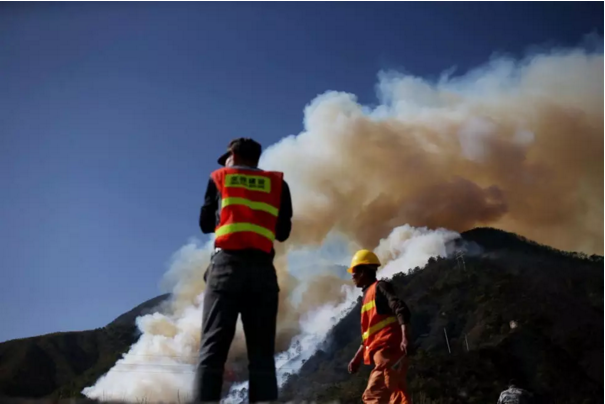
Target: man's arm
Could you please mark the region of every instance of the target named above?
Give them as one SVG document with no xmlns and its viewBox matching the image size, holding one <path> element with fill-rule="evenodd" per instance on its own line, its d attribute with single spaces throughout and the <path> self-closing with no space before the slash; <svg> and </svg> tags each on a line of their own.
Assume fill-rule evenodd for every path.
<svg viewBox="0 0 605 404">
<path fill-rule="evenodd" d="M 362 344 L 359 348 L 352 360 L 350 362 L 348 366 L 348 372 L 352 374 L 357 372 L 363 358 L 363 353 L 365 349 L 364 345 Z"/>
<path fill-rule="evenodd" d="M 409 309 L 405 302 L 398 297 L 394 288 L 390 282 L 380 281 L 377 286 L 378 291 L 385 297 L 389 307 L 397 317 L 399 324 L 403 326 L 409 324 L 411 314 Z"/>
<path fill-rule="evenodd" d="M 382 295 L 382 298 L 386 300 L 390 309 L 396 316 L 401 327 L 402 335 L 401 349 L 406 355 L 408 354 L 409 332 L 410 310 L 403 300 L 400 299 L 397 295 L 394 288 L 390 282 L 380 281 L 377 286 L 377 295 Z M 378 307 L 378 300 L 377 305 Z"/>
<path fill-rule="evenodd" d="M 213 233 L 216 227 L 218 204 L 218 190 L 213 180 L 209 179 L 204 200 L 204 204 L 201 208 L 199 220 L 200 229 L 204 234 Z"/>
<path fill-rule="evenodd" d="M 276 228 L 276 239 L 281 242 L 285 241 L 289 238 L 292 226 L 291 221 L 293 211 L 290 191 L 287 183 L 283 180 L 282 187 L 282 192 L 281 199 Z"/>
</svg>

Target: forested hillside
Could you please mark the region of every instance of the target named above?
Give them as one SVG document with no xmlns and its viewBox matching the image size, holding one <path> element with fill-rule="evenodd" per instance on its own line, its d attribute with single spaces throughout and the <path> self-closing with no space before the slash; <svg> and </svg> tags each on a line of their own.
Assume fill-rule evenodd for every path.
<svg viewBox="0 0 605 404">
<path fill-rule="evenodd" d="M 538 403 L 601 403 L 603 395 L 603 258 L 559 251 L 499 230 L 483 228 L 463 233 L 464 242 L 471 242 L 482 247 L 457 258 L 431 260 L 424 269 L 418 268 L 408 275 L 398 274 L 392 279 L 400 295 L 411 307 L 414 351 L 412 355 L 408 382 L 415 403 L 478 403 L 495 402 L 509 379 L 514 378 L 534 393 Z M 339 400 L 343 403 L 358 403 L 371 368 L 367 367 L 352 377 L 347 372 L 347 365 L 360 344 L 359 307 L 357 307 L 333 329 L 323 349 L 307 361 L 299 374 L 291 376 L 282 393 L 283 400 L 316 400 L 320 402 Z M 449 354 L 445 338 L 446 331 L 451 349 Z"/>
</svg>

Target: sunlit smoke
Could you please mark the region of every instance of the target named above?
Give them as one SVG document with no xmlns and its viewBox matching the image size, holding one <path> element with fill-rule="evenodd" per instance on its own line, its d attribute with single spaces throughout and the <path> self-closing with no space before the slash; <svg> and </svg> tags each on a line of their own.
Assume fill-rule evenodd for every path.
<svg viewBox="0 0 605 404">
<path fill-rule="evenodd" d="M 460 232 L 481 225 L 503 228 L 557 248 L 603 253 L 603 47 L 597 54 L 578 49 L 535 55 L 518 62 L 508 59 L 494 59 L 486 65 L 460 77 L 443 76 L 435 82 L 393 72 L 381 72 L 377 88 L 380 105 L 370 108 L 359 104 L 352 93 L 330 92 L 320 95 L 306 107 L 304 120 L 305 132 L 286 138 L 266 151 L 262 163 L 265 168 L 284 170 L 290 183 L 297 210 L 292 244 L 320 244 L 327 234 L 336 230 L 364 246 L 373 246 L 393 228 L 406 223 L 416 227 L 447 228 Z"/>
<path fill-rule="evenodd" d="M 408 225 L 395 228 L 388 238 L 381 240 L 376 252 L 382 262 L 388 262 L 378 273 L 379 278 L 391 278 L 394 274 L 402 272 L 406 273 L 411 269 L 424 266 L 430 257 L 446 257 L 453 251 L 448 251 L 448 243 L 453 240 L 460 237 L 458 233 L 444 229 L 439 229 L 432 231 L 426 228 L 413 228 Z"/>
</svg>

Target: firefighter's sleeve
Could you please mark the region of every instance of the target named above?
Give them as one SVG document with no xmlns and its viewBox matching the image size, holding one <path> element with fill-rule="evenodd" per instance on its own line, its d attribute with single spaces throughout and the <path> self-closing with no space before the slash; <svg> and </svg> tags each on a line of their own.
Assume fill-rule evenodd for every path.
<svg viewBox="0 0 605 404">
<path fill-rule="evenodd" d="M 217 224 L 218 206 L 218 188 L 214 182 L 210 177 L 207 187 L 204 200 L 204 204 L 201 208 L 199 220 L 200 229 L 204 234 L 213 233 Z"/>
<path fill-rule="evenodd" d="M 399 298 L 393 286 L 390 282 L 380 281 L 377 286 L 377 292 L 383 295 L 387 302 L 389 307 L 396 316 L 400 325 L 405 325 L 409 324 L 410 318 L 410 311 L 408 307 L 404 301 Z"/>
<path fill-rule="evenodd" d="M 276 228 L 276 240 L 283 242 L 289 238 L 292 226 L 291 219 L 293 215 L 293 210 L 292 206 L 291 195 L 288 184 L 284 180 L 282 186 L 282 191 L 281 200 L 277 223 Z"/>
</svg>

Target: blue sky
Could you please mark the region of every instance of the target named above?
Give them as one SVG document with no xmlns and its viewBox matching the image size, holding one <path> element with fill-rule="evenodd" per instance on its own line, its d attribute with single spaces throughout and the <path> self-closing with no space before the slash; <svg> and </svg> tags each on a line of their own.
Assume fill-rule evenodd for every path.
<svg viewBox="0 0 605 404">
<path fill-rule="evenodd" d="M 158 294 L 158 284 L 172 254 L 192 236 L 202 237 L 196 223 L 208 176 L 231 137 L 252 136 L 267 146 L 302 129 L 303 107 L 321 92 L 336 90 L 356 93 L 362 103 L 376 103 L 374 87 L 380 69 L 399 69 L 430 78 L 455 65 L 460 73 L 485 62 L 495 52 L 521 56 L 535 46 L 575 46 L 589 33 L 603 34 L 603 3 L 253 3 L 140 3 L 4 3 L 0 5 L 0 190 L 0 341 L 51 332 L 88 329 L 103 326 L 121 313 Z"/>
</svg>

